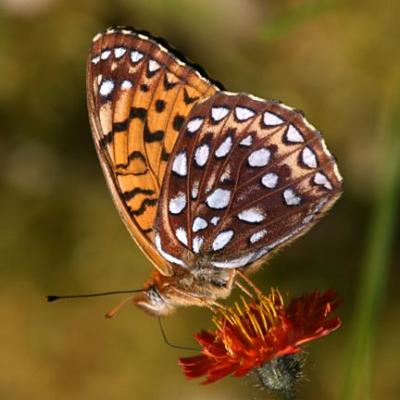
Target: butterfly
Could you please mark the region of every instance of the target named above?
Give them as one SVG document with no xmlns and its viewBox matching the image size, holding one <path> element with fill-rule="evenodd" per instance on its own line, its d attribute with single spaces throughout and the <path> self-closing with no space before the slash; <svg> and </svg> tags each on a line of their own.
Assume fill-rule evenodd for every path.
<svg viewBox="0 0 400 400">
<path fill-rule="evenodd" d="M 237 282 L 238 276 L 256 271 L 273 253 L 308 231 L 339 197 L 342 190 L 342 179 L 335 160 L 327 148 L 321 135 L 305 118 L 303 113 L 278 101 L 266 100 L 247 94 L 224 91 L 222 85 L 208 77 L 202 68 L 190 62 L 163 40 L 131 28 L 111 28 L 94 37 L 87 63 L 87 99 L 90 123 L 96 150 L 116 207 L 130 234 L 155 267 L 150 280 L 144 284 L 144 291 L 134 297 L 134 304 L 153 315 L 167 315 L 180 306 L 214 304 L 219 299 L 228 297 Z"/>
</svg>

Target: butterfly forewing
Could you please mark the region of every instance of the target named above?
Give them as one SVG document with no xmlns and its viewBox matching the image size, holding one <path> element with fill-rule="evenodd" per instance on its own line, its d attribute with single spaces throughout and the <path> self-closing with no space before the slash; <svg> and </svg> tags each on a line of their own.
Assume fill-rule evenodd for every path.
<svg viewBox="0 0 400 400">
<path fill-rule="evenodd" d="M 238 268 L 258 264 L 274 251 L 309 230 L 322 213 L 331 207 L 341 192 L 342 180 L 333 157 L 327 148 L 319 132 L 307 122 L 301 113 L 277 102 L 258 99 L 247 95 L 220 92 L 197 104 L 192 110 L 183 126 L 169 163 L 161 196 L 157 220 L 158 249 L 172 262 L 184 264 L 188 266 L 207 263 L 212 266 L 222 268 Z"/>
<path fill-rule="evenodd" d="M 123 29 L 112 29 L 95 37 L 89 54 L 87 74 L 88 108 L 96 148 L 116 205 L 131 234 L 157 267 L 164 273 L 171 273 L 167 261 L 156 252 L 153 243 L 154 238 L 153 229 L 158 201 L 167 163 L 186 117 L 195 104 L 202 98 L 212 95 L 218 90 L 216 85 L 149 36 L 134 31 Z"/>
</svg>

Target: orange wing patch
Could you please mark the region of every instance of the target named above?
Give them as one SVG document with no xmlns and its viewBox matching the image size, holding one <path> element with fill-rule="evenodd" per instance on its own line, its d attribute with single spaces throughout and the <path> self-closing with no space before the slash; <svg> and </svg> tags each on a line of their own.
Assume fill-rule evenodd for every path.
<svg viewBox="0 0 400 400">
<path fill-rule="evenodd" d="M 96 149 L 116 206 L 131 235 L 157 268 L 164 274 L 170 275 L 171 267 L 158 253 L 153 244 L 154 236 L 153 227 L 161 188 L 168 160 L 177 139 L 179 131 L 191 109 L 200 100 L 217 92 L 218 87 L 195 69 L 177 57 L 154 39 L 140 33 L 124 29 L 112 29 L 94 38 L 87 65 L 87 82 L 89 115 Z"/>
</svg>

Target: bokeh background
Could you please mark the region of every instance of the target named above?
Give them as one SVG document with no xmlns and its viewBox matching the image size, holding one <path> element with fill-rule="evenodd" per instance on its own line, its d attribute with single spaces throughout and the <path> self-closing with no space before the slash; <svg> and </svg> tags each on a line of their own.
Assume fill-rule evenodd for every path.
<svg viewBox="0 0 400 400">
<path fill-rule="evenodd" d="M 310 232 L 273 259 L 254 279 L 263 290 L 278 285 L 283 293 L 297 295 L 316 289 L 335 288 L 345 300 L 339 312 L 344 322 L 341 330 L 308 346 L 306 378 L 299 386 L 301 399 L 399 399 L 400 300 L 398 207 L 400 103 L 400 1 L 270 0 L 1 0 L 0 5 L 0 356 L 0 398 L 6 400 L 88 399 L 270 399 L 269 393 L 257 391 L 252 380 L 229 378 L 205 388 L 183 378 L 176 359 L 186 353 L 165 346 L 156 320 L 128 305 L 111 321 L 102 316 L 119 301 L 117 297 L 45 304 L 46 293 L 75 293 L 140 287 L 150 272 L 150 264 L 131 241 L 112 204 L 92 144 L 85 102 L 85 60 L 92 36 L 110 25 L 132 25 L 164 37 L 233 91 L 245 91 L 262 97 L 279 99 L 305 112 L 308 119 L 322 130 L 345 178 L 345 193 L 327 217 Z M 164 321 L 169 340 L 180 345 L 193 345 L 192 331 L 210 326 L 208 310 L 184 309 Z"/>
</svg>

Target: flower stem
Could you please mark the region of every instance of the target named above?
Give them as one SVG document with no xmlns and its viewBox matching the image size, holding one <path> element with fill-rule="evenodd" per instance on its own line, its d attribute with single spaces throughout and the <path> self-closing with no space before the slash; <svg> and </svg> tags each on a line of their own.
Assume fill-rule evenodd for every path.
<svg viewBox="0 0 400 400">
<path fill-rule="evenodd" d="M 383 148 L 384 153 L 382 159 L 380 177 L 377 181 L 378 183 L 375 209 L 370 226 L 363 266 L 360 271 L 360 286 L 356 300 L 353 335 L 349 348 L 349 359 L 342 399 L 351 400 L 360 398 L 367 399 L 372 398 L 371 386 L 373 374 L 374 356 L 373 349 L 376 330 L 376 322 L 382 301 L 386 284 L 392 244 L 393 244 L 397 204 L 399 204 L 400 158 L 400 71 L 395 71 L 394 78 L 389 82 L 390 92 L 382 109 L 382 117 L 381 130 L 386 136 L 386 142 Z"/>
</svg>

